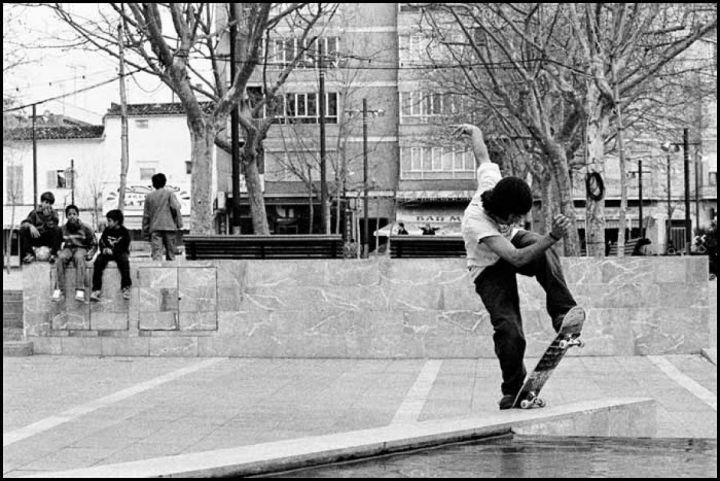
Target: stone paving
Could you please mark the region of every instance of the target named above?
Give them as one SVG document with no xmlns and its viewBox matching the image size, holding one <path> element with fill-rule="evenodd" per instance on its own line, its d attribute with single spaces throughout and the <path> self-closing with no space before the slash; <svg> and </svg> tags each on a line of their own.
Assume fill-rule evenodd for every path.
<svg viewBox="0 0 720 481">
<path fill-rule="evenodd" d="M 446 359 L 424 360 L 181 358 L 109 358 L 54 356 L 4 357 L 3 362 L 3 477 L 15 477 L 154 458 L 386 426 L 394 422 L 401 410 L 421 421 L 468 416 L 498 415 L 496 402 L 499 397 L 499 368 L 495 359 Z M 549 405 L 561 405 L 577 401 L 621 397 L 649 397 L 658 402 L 657 437 L 717 438 L 717 366 L 702 355 L 679 355 L 656 357 L 581 357 L 568 355 L 543 391 Z M 527 359 L 529 370 L 537 359 Z"/>
</svg>

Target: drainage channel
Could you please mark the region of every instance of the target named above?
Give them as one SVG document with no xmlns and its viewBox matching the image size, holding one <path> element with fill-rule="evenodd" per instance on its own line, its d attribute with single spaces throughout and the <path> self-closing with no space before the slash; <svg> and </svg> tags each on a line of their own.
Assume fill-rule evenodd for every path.
<svg viewBox="0 0 720 481">
<path fill-rule="evenodd" d="M 255 476 L 250 477 L 319 478 L 370 478 L 391 477 L 434 478 L 438 477 L 467 478 L 479 477 L 542 478 L 628 477 L 701 478 L 717 478 L 717 439 L 577 437 L 532 436 L 508 434 L 502 436 L 449 444 L 411 451 Z"/>
</svg>

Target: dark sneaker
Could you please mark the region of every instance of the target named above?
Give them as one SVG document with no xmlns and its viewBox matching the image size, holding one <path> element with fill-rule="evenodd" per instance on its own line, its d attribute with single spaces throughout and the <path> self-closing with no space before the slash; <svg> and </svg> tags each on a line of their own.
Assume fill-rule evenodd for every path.
<svg viewBox="0 0 720 481">
<path fill-rule="evenodd" d="M 97 302 L 101 301 L 101 291 L 99 290 L 95 290 L 97 291 L 92 291 L 90 298 L 91 301 Z"/>
<path fill-rule="evenodd" d="M 50 255 L 48 259 L 49 264 L 54 264 L 56 260 L 56 256 L 54 255 Z"/>
<path fill-rule="evenodd" d="M 504 410 L 512 408 L 516 395 L 503 395 L 503 396 L 498 402 L 499 408 L 500 410 Z"/>
</svg>

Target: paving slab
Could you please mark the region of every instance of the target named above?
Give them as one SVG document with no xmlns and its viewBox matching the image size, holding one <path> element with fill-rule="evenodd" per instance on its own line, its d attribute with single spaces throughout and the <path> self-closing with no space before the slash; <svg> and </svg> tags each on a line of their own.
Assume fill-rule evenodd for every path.
<svg viewBox="0 0 720 481">
<path fill-rule="evenodd" d="M 423 359 L 403 360 L 323 359 L 288 359 L 101 357 L 36 356 L 3 358 L 3 477 L 16 477 L 227 449 L 389 427 L 408 423 L 443 422 L 449 419 L 507 417 L 518 411 L 498 411 L 500 374 L 496 359 Z M 657 406 L 656 437 L 717 438 L 717 366 L 700 354 L 681 356 L 661 356 L 657 363 L 647 357 L 565 357 L 542 393 L 550 409 L 597 400 L 620 398 L 651 398 Z M 527 359 L 527 366 L 533 366 L 537 359 Z"/>
</svg>

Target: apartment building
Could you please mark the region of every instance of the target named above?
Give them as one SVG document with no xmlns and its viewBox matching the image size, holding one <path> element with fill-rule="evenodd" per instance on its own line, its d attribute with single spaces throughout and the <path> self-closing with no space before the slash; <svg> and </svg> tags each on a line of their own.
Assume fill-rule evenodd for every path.
<svg viewBox="0 0 720 481">
<path fill-rule="evenodd" d="M 371 251 L 380 245 L 401 221 L 411 234 L 421 234 L 421 227 L 429 224 L 440 235 L 459 235 L 461 214 L 475 190 L 474 159 L 464 146 L 449 139 L 451 114 L 462 112 L 462 103 L 428 83 L 430 68 L 424 57 L 430 42 L 418 26 L 419 10 L 409 4 L 395 3 L 375 4 L 343 3 L 332 20 L 318 29 L 325 54 L 326 129 L 325 139 L 328 188 L 332 204 L 332 230 L 350 228 L 350 236 L 363 239 L 366 210 Z M 271 230 L 278 233 L 320 232 L 320 138 L 318 98 L 320 68 L 315 47 L 282 87 L 283 109 L 277 123 L 270 129 L 265 145 L 264 185 Z M 639 189 L 636 179 L 642 178 L 644 227 L 659 252 L 667 242 L 665 223 L 671 223 L 676 246 L 681 247 L 684 227 L 684 192 L 681 153 L 671 160 L 671 184 L 668 204 L 666 157 L 655 138 L 643 152 L 629 155 L 629 195 L 626 216 L 633 229 L 627 233 L 629 237 L 639 236 Z M 696 136 L 703 152 L 693 149 L 691 175 L 694 226 L 708 224 L 716 216 L 716 119 L 709 115 Z M 617 240 L 620 214 L 619 162 L 610 155 L 607 159 L 606 235 L 610 241 Z M 269 71 L 283 67 L 303 46 L 296 30 L 279 27 L 268 44 Z M 578 172 L 573 179 L 579 231 L 584 234 L 585 172 Z M 218 192 L 230 192 L 230 160 L 218 155 Z M 250 213 L 243 199 L 243 232 L 250 228 Z M 259 76 L 249 89 L 260 88 Z M 363 119 L 363 99 L 368 109 Z M 642 173 L 637 170 L 644 157 Z M 365 208 L 365 186 L 368 200 Z"/>
</svg>

